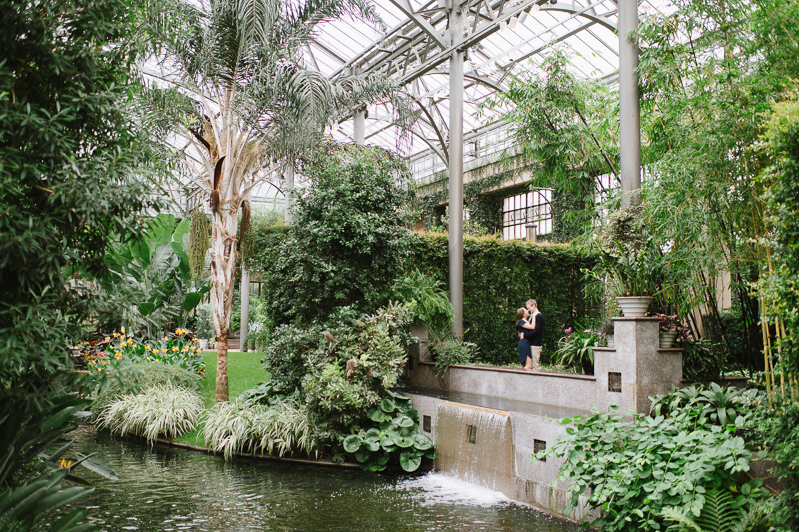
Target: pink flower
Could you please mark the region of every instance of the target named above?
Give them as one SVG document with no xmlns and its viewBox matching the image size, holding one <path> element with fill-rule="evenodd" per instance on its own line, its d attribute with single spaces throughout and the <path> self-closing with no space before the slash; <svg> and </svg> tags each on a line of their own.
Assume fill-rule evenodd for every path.
<svg viewBox="0 0 799 532">
<path fill-rule="evenodd" d="M 570 327 L 566 329 L 563 331 L 567 334 L 570 334 L 572 332 L 572 328 Z"/>
<path fill-rule="evenodd" d="M 584 333 L 590 333 L 591 331 L 591 329 L 586 329 L 585 328 Z"/>
</svg>

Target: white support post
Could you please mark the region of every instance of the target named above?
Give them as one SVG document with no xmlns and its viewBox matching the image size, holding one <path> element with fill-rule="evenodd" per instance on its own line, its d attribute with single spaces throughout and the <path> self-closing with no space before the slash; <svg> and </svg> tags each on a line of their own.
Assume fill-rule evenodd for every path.
<svg viewBox="0 0 799 532">
<path fill-rule="evenodd" d="M 620 108 L 620 178 L 624 195 L 623 206 L 627 207 L 640 201 L 641 175 L 641 153 L 640 108 L 637 68 L 639 53 L 637 46 L 629 34 L 636 30 L 638 25 L 638 0 L 618 0 L 619 14 L 618 30 L 619 40 L 619 86 Z"/>
</svg>

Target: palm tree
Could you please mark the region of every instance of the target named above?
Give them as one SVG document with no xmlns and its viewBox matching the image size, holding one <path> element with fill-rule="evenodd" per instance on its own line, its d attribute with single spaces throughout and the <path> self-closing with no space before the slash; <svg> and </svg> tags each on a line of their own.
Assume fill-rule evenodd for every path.
<svg viewBox="0 0 799 532">
<path fill-rule="evenodd" d="M 229 327 L 233 304 L 239 210 L 248 213 L 247 193 L 280 165 L 292 164 L 296 157 L 320 139 L 326 125 L 362 104 L 395 97 L 396 89 L 389 80 L 372 75 L 347 77 L 332 81 L 303 63 L 303 52 L 314 37 L 314 30 L 322 21 L 349 16 L 375 24 L 381 24 L 373 8 L 363 0 L 163 0 L 149 10 L 148 29 L 155 40 L 149 62 L 157 61 L 160 67 L 151 91 L 162 95 L 149 98 L 159 109 L 169 138 L 178 139 L 183 170 L 196 185 L 208 192 L 212 214 L 211 231 L 211 306 L 217 345 L 216 402 L 228 401 L 227 359 Z"/>
</svg>

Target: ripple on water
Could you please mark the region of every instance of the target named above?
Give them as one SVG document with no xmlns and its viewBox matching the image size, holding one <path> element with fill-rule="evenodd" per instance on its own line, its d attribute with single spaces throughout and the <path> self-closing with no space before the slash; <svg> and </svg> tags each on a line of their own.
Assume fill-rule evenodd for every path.
<svg viewBox="0 0 799 532">
<path fill-rule="evenodd" d="M 78 444 L 82 453 L 95 452 L 120 476 L 118 481 L 106 481 L 85 475 L 96 487 L 96 491 L 80 501 L 94 508 L 90 519 L 107 531 L 135 530 L 148 531 L 198 531 L 400 532 L 488 530 L 498 532 L 524 531 L 535 532 L 574 532 L 575 526 L 552 518 L 509 500 L 503 494 L 436 473 L 417 476 L 376 475 L 350 469 L 337 469 L 267 461 L 247 460 L 226 463 L 221 458 L 174 448 L 150 448 L 140 443 L 87 434 Z"/>
</svg>

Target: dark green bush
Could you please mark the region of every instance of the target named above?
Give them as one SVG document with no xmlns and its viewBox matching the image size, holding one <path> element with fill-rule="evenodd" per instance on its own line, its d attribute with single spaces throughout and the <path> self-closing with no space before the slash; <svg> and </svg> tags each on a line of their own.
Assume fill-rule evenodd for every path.
<svg viewBox="0 0 799 532">
<path fill-rule="evenodd" d="M 723 368 L 724 362 L 723 351 L 708 338 L 702 338 L 695 341 L 688 338 L 681 339 L 680 345 L 683 349 L 683 378 L 695 381 L 708 381 L 719 377 Z"/>
</svg>

